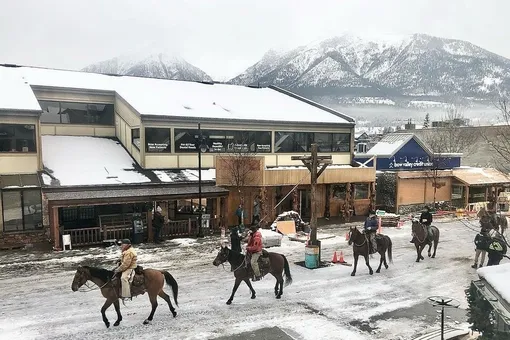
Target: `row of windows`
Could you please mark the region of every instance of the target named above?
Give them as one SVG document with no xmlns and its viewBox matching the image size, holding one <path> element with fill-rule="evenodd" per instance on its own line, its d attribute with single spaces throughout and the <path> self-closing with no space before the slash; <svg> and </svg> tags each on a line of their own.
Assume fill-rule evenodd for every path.
<svg viewBox="0 0 510 340">
<path fill-rule="evenodd" d="M 176 153 L 197 152 L 200 146 L 202 152 L 218 153 L 233 152 L 272 153 L 271 131 L 236 131 L 214 130 L 201 130 L 202 141 L 199 141 L 199 131 L 192 129 L 175 129 L 174 149 Z M 284 132 L 276 131 L 275 136 L 274 152 L 283 153 L 309 152 L 312 143 L 318 143 L 318 152 L 350 152 L 350 133 L 324 133 L 302 132 Z M 171 141 L 170 128 L 145 128 L 146 153 L 171 152 Z M 139 129 L 132 129 L 132 142 L 138 149 L 140 146 L 140 136 Z"/>
<path fill-rule="evenodd" d="M 78 103 L 68 102 L 48 101 L 38 101 L 43 111 L 41 115 L 41 123 L 66 124 L 102 125 L 114 125 L 114 104 Z"/>
<path fill-rule="evenodd" d="M 11 124 L 0 124 L 0 152 L 36 152 L 36 142 L 35 125 Z"/>
</svg>

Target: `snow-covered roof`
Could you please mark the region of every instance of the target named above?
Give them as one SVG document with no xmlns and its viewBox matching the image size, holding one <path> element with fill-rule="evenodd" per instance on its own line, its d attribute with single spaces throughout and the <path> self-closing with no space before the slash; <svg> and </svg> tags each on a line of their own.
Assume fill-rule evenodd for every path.
<svg viewBox="0 0 510 340">
<path fill-rule="evenodd" d="M 497 184 L 510 183 L 510 176 L 493 168 L 462 167 L 453 170 L 453 174 L 456 178 L 465 183 L 469 185 L 478 185 Z"/>
<path fill-rule="evenodd" d="M 366 153 L 367 156 L 392 156 L 398 151 L 409 141 L 414 137 L 414 134 L 398 133 L 393 134 L 389 134 L 385 136 Z"/>
<path fill-rule="evenodd" d="M 1 75 L 6 74 L 24 81 L 33 86 L 37 86 L 110 91 L 115 92 L 130 104 L 139 114 L 149 116 L 162 116 L 213 119 L 246 120 L 319 123 L 340 124 L 354 124 L 354 119 L 310 101 L 282 90 L 274 88 L 255 88 L 243 86 L 223 84 L 210 84 L 194 82 L 124 76 L 114 76 L 74 71 L 69 71 L 27 67 L 0 67 Z M 19 101 L 15 103 L 23 107 L 23 102 Z"/>
<path fill-rule="evenodd" d="M 36 98 L 29 84 L 20 77 L 10 72 L 5 72 L 5 68 L 0 68 L 0 111 L 8 110 L 41 112 L 42 111 Z"/>
<path fill-rule="evenodd" d="M 42 175 L 45 185 L 75 186 L 146 183 L 151 182 L 149 178 L 134 169 L 134 161 L 118 141 L 107 138 L 72 136 L 42 136 L 42 155 L 44 167 L 49 175 Z"/>
<path fill-rule="evenodd" d="M 508 280 L 510 277 L 510 263 L 493 266 L 483 267 L 477 270 L 478 275 L 482 278 L 494 288 L 497 292 L 506 302 L 510 304 L 510 285 L 508 284 Z"/>
</svg>

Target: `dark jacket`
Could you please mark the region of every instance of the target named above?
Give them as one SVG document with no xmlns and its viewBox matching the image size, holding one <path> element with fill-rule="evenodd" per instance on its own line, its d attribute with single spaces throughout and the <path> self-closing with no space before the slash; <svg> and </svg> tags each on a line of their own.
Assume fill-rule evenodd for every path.
<svg viewBox="0 0 510 340">
<path fill-rule="evenodd" d="M 371 217 L 367 218 L 364 224 L 364 229 L 367 231 L 376 231 L 378 228 L 378 220 L 375 218 L 369 218 Z"/>
<path fill-rule="evenodd" d="M 432 224 L 433 218 L 431 213 L 427 211 L 426 211 L 422 213 L 420 217 L 420 223 L 424 224 L 425 225 L 429 226 Z"/>
<path fill-rule="evenodd" d="M 241 245 L 241 238 L 239 233 L 238 228 L 232 228 L 231 235 L 230 233 L 231 243 L 231 250 L 236 252 L 240 253 L 242 252 Z"/>
<path fill-rule="evenodd" d="M 155 212 L 153 220 L 153 227 L 157 229 L 161 229 L 163 227 L 164 223 L 164 217 L 161 213 L 157 212 Z"/>
</svg>

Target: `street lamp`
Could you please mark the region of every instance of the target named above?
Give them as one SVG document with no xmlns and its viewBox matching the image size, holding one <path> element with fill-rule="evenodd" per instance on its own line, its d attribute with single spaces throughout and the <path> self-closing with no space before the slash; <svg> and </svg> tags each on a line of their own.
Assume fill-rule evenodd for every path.
<svg viewBox="0 0 510 340">
<path fill-rule="evenodd" d="M 452 298 L 445 297 L 439 296 L 433 296 L 428 298 L 429 303 L 431 303 L 434 307 L 439 306 L 441 306 L 441 340 L 444 340 L 444 309 L 447 308 L 457 308 L 460 306 L 460 302 Z"/>
<path fill-rule="evenodd" d="M 199 194 L 198 192 L 199 200 L 199 207 L 198 226 L 198 230 L 197 237 L 202 238 L 204 237 L 204 234 L 202 222 L 202 188 L 201 177 L 202 179 L 201 172 L 202 168 L 201 163 L 201 156 L 202 152 L 206 152 L 207 148 L 201 130 L 201 126 L 198 122 L 198 136 L 196 136 L 196 146 L 198 150 L 198 182 Z"/>
</svg>

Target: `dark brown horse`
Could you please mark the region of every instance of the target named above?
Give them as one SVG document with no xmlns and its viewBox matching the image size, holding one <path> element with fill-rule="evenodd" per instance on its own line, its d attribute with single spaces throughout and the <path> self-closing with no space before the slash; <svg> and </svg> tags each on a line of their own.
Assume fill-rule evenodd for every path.
<svg viewBox="0 0 510 340">
<path fill-rule="evenodd" d="M 420 260 L 424 260 L 424 258 L 421 254 L 426 245 L 429 245 L 428 254 L 429 257 L 435 258 L 437 246 L 438 246 L 440 233 L 437 227 L 433 226 L 430 226 L 432 234 L 432 240 L 427 235 L 427 227 L 422 224 L 417 220 L 412 220 L 412 226 L 413 242 L 415 245 L 417 253 L 417 257 L 416 262 L 419 262 Z M 431 251 L 432 243 L 434 243 L 434 251 L 431 256 Z"/>
<path fill-rule="evenodd" d="M 369 263 L 369 242 L 368 235 L 361 232 L 354 226 L 350 228 L 348 245 L 353 245 L 354 268 L 350 276 L 355 276 L 356 270 L 357 270 L 358 258 L 361 254 L 365 258 L 365 262 L 369 270 L 370 275 L 372 275 L 373 271 Z M 380 263 L 376 273 L 380 273 L 380 270 L 383 263 L 386 269 L 389 267 L 386 260 L 386 250 L 388 253 L 388 258 L 392 264 L 392 242 L 390 238 L 386 235 L 378 234 L 380 235 L 376 238 L 377 246 L 377 251 L 380 255 Z"/>
<path fill-rule="evenodd" d="M 213 263 L 213 265 L 218 266 L 228 261 L 230 264 L 234 273 L 235 279 L 235 283 L 230 298 L 226 301 L 227 305 L 230 305 L 239 286 L 242 280 L 246 283 L 250 290 L 252 295 L 251 298 L 255 300 L 256 294 L 249 279 L 254 276 L 253 275 L 251 268 L 246 268 L 245 263 L 245 257 L 243 254 L 235 252 L 226 247 L 222 246 Z M 285 256 L 281 254 L 270 252 L 268 251 L 266 261 L 262 255 L 259 259 L 259 265 L 262 276 L 264 276 L 270 273 L 275 277 L 277 281 L 274 289 L 276 298 L 280 299 L 283 293 L 284 280 L 283 279 L 283 273 L 285 273 L 285 286 L 292 284 L 292 279 L 288 262 Z M 267 263 L 264 265 L 264 260 Z"/>
<path fill-rule="evenodd" d="M 106 269 L 85 266 L 77 268 L 71 288 L 75 292 L 88 281 L 92 282 L 100 288 L 102 295 L 107 299 L 101 309 L 102 318 L 107 328 L 111 325 L 107 318 L 105 313 L 108 308 L 113 304 L 117 313 L 117 319 L 113 326 L 118 326 L 122 320 L 119 301 L 120 293 L 120 282 L 119 277 L 114 275 L 114 272 Z M 155 311 L 158 305 L 157 300 L 157 296 L 163 298 L 168 304 L 174 318 L 177 314 L 171 303 L 170 298 L 163 290 L 165 281 L 172 288 L 174 300 L 177 306 L 178 285 L 172 275 L 166 271 L 162 271 L 148 268 L 143 270 L 143 274 L 136 274 L 132 284 L 131 292 L 133 297 L 147 292 L 152 306 L 151 312 L 149 316 L 143 323 L 148 324 L 152 321 Z"/>
</svg>

